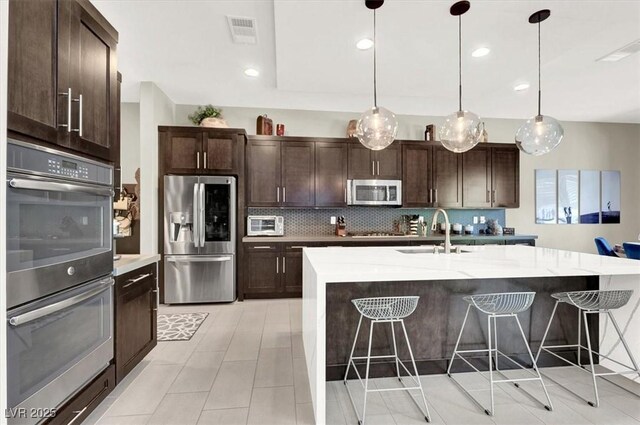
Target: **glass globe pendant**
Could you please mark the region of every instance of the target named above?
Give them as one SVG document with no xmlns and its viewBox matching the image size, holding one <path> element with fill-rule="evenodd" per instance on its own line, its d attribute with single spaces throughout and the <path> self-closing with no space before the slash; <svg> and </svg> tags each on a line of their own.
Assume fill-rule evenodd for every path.
<svg viewBox="0 0 640 425">
<path fill-rule="evenodd" d="M 515 135 L 515 143 L 521 151 L 527 154 L 535 156 L 543 155 L 551 151 L 560 144 L 564 135 L 564 130 L 560 123 L 554 118 L 550 116 L 545 116 L 541 114 L 541 90 L 540 39 L 540 23 L 545 20 L 550 16 L 550 10 L 544 9 L 532 14 L 529 18 L 529 22 L 538 26 L 538 114 L 525 122 L 517 131 Z"/>
<path fill-rule="evenodd" d="M 460 1 L 451 6 L 450 11 L 451 15 L 458 16 L 459 22 L 459 106 L 459 110 L 446 117 L 444 125 L 441 127 L 439 132 L 441 144 L 447 149 L 456 153 L 461 153 L 470 150 L 480 142 L 482 135 L 481 120 L 475 113 L 463 110 L 462 105 L 462 82 L 461 59 L 461 15 L 467 12 L 470 7 L 470 1 Z"/>
<path fill-rule="evenodd" d="M 361 115 L 357 123 L 356 132 L 356 136 L 362 145 L 372 150 L 381 150 L 392 144 L 397 134 L 398 126 L 398 122 L 395 114 L 387 109 L 377 105 L 376 57 L 377 44 L 376 41 L 376 9 L 380 7 L 385 2 L 382 0 L 365 0 L 366 7 L 373 10 L 373 20 L 374 32 L 373 39 L 374 43 L 373 48 L 374 63 L 373 70 L 374 94 L 374 107 L 367 110 Z"/>
</svg>

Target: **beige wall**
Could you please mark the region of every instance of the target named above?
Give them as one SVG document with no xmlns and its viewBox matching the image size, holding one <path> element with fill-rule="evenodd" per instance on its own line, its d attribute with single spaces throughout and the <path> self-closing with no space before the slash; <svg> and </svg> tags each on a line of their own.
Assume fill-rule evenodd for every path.
<svg viewBox="0 0 640 425">
<path fill-rule="evenodd" d="M 121 167 L 122 183 L 135 184 L 135 171 L 140 165 L 140 103 L 121 103 Z"/>
<path fill-rule="evenodd" d="M 517 232 L 539 235 L 539 246 L 595 253 L 594 237 L 603 236 L 613 243 L 637 239 L 640 229 L 640 125 L 567 122 L 563 122 L 566 137 L 558 148 L 546 156 L 536 157 L 521 154 L 521 207 L 517 209 L 508 209 L 506 213 L 507 225 L 515 227 Z M 622 201 L 621 224 L 595 225 L 535 225 L 534 202 L 534 170 L 539 168 L 554 169 L 575 169 L 620 170 L 622 174 Z M 308 136 L 343 137 L 348 120 L 359 118 L 357 113 L 223 107 L 223 115 L 231 127 L 245 128 L 249 134 L 254 134 L 257 115 L 265 113 L 277 123 L 285 123 L 287 135 Z M 399 116 L 399 139 L 422 139 L 425 125 L 431 123 L 439 125 L 443 122 L 443 117 Z M 518 120 L 500 119 L 485 119 L 490 141 L 512 143 L 515 132 L 522 122 Z M 196 107 L 189 105 L 176 105 L 175 116 L 176 125 L 191 125 L 187 117 Z"/>
</svg>

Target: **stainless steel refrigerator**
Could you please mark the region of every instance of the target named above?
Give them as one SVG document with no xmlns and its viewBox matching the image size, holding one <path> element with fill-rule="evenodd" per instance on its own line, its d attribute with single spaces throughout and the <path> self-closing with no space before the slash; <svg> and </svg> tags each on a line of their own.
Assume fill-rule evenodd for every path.
<svg viewBox="0 0 640 425">
<path fill-rule="evenodd" d="M 209 176 L 165 176 L 164 213 L 164 274 L 165 302 L 170 304 L 214 302 L 227 302 L 236 300 L 236 275 L 235 271 L 236 251 L 236 214 L 237 202 L 235 177 Z"/>
</svg>

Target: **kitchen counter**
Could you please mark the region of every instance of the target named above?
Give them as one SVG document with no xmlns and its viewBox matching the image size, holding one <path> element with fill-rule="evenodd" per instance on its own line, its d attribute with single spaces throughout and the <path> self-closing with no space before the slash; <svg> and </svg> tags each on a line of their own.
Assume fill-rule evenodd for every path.
<svg viewBox="0 0 640 425">
<path fill-rule="evenodd" d="M 247 236 L 243 237 L 242 242 L 247 243 L 301 243 L 328 242 L 337 243 L 347 241 L 352 242 L 375 241 L 407 241 L 444 242 L 445 235 L 421 236 L 372 236 L 360 237 L 346 236 L 344 237 L 332 235 L 312 236 L 287 236 Z M 537 235 L 525 235 L 520 234 L 516 235 L 491 236 L 477 235 L 451 235 L 452 242 L 464 240 L 500 241 L 507 240 L 524 240 L 537 239 Z"/>
<path fill-rule="evenodd" d="M 147 265 L 160 261 L 160 254 L 122 254 L 120 259 L 114 262 L 114 276 L 119 276 Z"/>
<path fill-rule="evenodd" d="M 456 335 L 460 328 L 466 306 L 463 295 L 482 293 L 533 291 L 537 293 L 532 308 L 520 314 L 530 344 L 536 350 L 555 301 L 550 295 L 555 292 L 602 289 L 635 289 L 634 294 L 627 305 L 615 311 L 616 318 L 622 329 L 640 329 L 640 316 L 633 314 L 640 304 L 640 261 L 545 248 L 511 245 L 503 246 L 467 246 L 462 254 L 402 253 L 397 250 L 428 250 L 420 247 L 332 247 L 303 249 L 303 344 L 316 423 L 324 425 L 326 416 L 326 381 L 343 377 L 359 315 L 349 301 L 354 298 L 378 296 L 419 295 L 420 299 L 417 310 L 405 321 L 420 373 L 443 373 L 451 354 Z M 590 330 L 595 349 L 623 362 L 628 359 L 612 330 L 598 315 L 590 315 Z M 574 308 L 563 304 L 558 310 L 563 330 L 559 335 L 558 343 L 573 344 L 579 332 Z M 522 344 L 516 345 L 517 337 L 509 327 L 504 327 L 501 340 L 507 353 L 522 354 Z M 468 349 L 485 348 L 485 336 L 478 325 L 467 334 Z M 640 337 L 628 340 L 632 351 L 640 353 Z M 555 366 L 553 356 L 540 359 L 540 367 Z M 616 370 L 622 369 L 610 360 L 601 359 L 600 365 Z M 365 341 L 360 341 L 356 351 L 366 351 Z M 388 342 L 379 335 L 376 344 L 383 346 Z M 378 368 L 379 376 L 386 376 L 383 368 Z"/>
</svg>

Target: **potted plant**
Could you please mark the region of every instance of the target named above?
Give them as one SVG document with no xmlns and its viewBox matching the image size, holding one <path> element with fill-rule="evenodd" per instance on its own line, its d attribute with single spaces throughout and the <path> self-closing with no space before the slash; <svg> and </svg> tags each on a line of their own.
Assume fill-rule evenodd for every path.
<svg viewBox="0 0 640 425">
<path fill-rule="evenodd" d="M 226 122 L 221 115 L 221 109 L 214 107 L 210 104 L 205 106 L 200 106 L 190 115 L 187 117 L 195 124 L 203 127 L 222 128 L 227 128 L 228 126 Z"/>
</svg>

